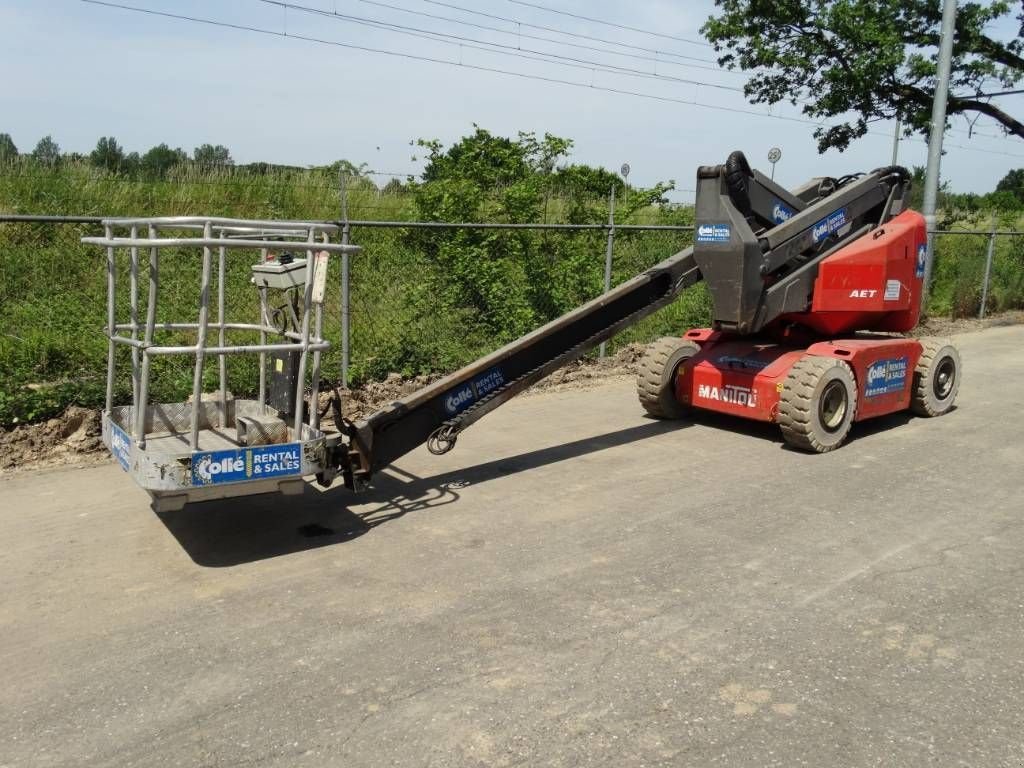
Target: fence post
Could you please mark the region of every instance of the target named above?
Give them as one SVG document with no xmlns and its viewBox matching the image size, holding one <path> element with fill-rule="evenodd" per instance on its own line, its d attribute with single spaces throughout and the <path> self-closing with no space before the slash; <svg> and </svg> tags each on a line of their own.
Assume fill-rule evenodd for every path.
<svg viewBox="0 0 1024 768">
<path fill-rule="evenodd" d="M 614 221 L 615 193 L 615 188 L 613 184 L 610 194 L 609 215 L 605 260 L 604 281 L 604 292 L 607 293 L 611 287 L 611 281 L 614 239 L 615 230 Z M 606 356 L 606 342 L 601 342 L 598 355 L 602 358 Z"/>
<path fill-rule="evenodd" d="M 350 273 L 349 254 L 344 252 L 341 255 L 341 346 L 342 350 L 341 369 L 341 383 L 343 388 L 348 388 L 349 380 L 350 326 Z M 348 245 L 350 241 L 350 226 L 348 221 L 346 175 L 343 169 L 339 169 L 341 214 L 343 224 L 341 241 L 343 245 Z"/>
<path fill-rule="evenodd" d="M 980 309 L 979 314 L 979 319 L 984 319 L 990 280 L 990 276 L 994 247 L 994 243 L 997 225 L 997 215 L 993 215 L 991 232 L 989 235 L 985 268 Z"/>
<path fill-rule="evenodd" d="M 350 266 L 348 253 L 341 253 L 341 299 L 342 307 L 341 326 L 342 346 L 341 379 L 343 388 L 348 388 L 349 383 L 350 329 Z M 350 224 L 346 221 L 343 226 L 341 243 L 348 246 L 350 240 Z"/>
</svg>

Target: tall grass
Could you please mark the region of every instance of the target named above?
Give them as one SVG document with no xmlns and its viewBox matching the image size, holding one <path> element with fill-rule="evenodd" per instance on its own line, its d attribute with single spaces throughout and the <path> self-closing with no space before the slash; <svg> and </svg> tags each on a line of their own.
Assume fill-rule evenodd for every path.
<svg viewBox="0 0 1024 768">
<path fill-rule="evenodd" d="M 72 403 L 94 407 L 102 402 L 105 378 L 106 271 L 103 249 L 79 243 L 82 235 L 97 234 L 97 227 L 19 223 L 0 226 L 0 424 L 46 418 Z M 351 261 L 352 323 L 351 378 L 354 384 L 396 372 L 407 375 L 451 370 L 497 347 L 502 343 L 472 304 L 444 305 L 435 289 L 447 278 L 421 247 L 431 232 L 353 227 L 352 241 L 364 250 Z M 248 218 L 339 219 L 340 203 L 338 181 L 323 171 L 274 171 L 264 174 L 233 170 L 206 172 L 184 167 L 157 181 L 141 181 L 99 172 L 82 164 L 66 163 L 52 170 L 25 162 L 0 169 L 0 212 L 66 215 L 142 216 L 199 214 Z M 602 232 L 522 232 L 522 248 L 546 265 L 545 299 L 538 304 L 535 321 L 538 325 L 599 294 L 603 288 L 605 238 Z M 194 252 L 163 252 L 159 320 L 191 321 L 197 314 L 199 266 Z M 619 233 L 615 242 L 613 284 L 623 281 L 689 244 L 688 233 Z M 413 220 L 416 210 L 410 195 L 382 194 L 372 185 L 356 180 L 347 184 L 347 209 L 350 220 Z M 613 345 L 679 330 L 708 319 L 707 295 L 698 290 L 622 335 Z M 248 281 L 251 253 L 230 259 L 227 289 L 228 318 L 252 322 L 257 316 L 255 293 Z M 158 401 L 183 400 L 191 390 L 191 367 L 186 357 L 155 360 L 151 398 Z M 329 276 L 325 333 L 334 346 L 324 359 L 324 374 L 337 380 L 340 372 L 340 264 L 334 258 Z M 229 359 L 230 386 L 238 395 L 253 391 L 257 378 L 256 363 L 240 356 Z M 632 223 L 676 223 L 690 214 L 649 209 L 635 214 Z M 123 254 L 117 293 L 119 318 L 127 319 L 127 265 Z M 118 401 L 130 397 L 127 350 L 119 360 Z M 548 205 L 548 221 L 558 221 L 568 205 L 554 198 Z M 168 343 L 192 343 L 189 333 L 177 332 L 159 340 Z M 206 384 L 214 386 L 215 365 L 204 371 Z"/>
</svg>

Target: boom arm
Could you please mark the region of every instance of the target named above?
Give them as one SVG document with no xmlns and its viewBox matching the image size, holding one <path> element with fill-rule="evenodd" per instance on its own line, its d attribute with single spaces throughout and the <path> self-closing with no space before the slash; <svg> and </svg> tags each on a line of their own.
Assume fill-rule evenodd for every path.
<svg viewBox="0 0 1024 768">
<path fill-rule="evenodd" d="M 726 164 L 698 170 L 696 243 L 605 294 L 430 385 L 387 406 L 358 423 L 344 425 L 349 442 L 337 445 L 334 463 L 342 469 L 347 487 L 364 488 L 371 475 L 425 442 L 434 454 L 449 451 L 463 429 L 559 368 L 674 300 L 680 292 L 706 278 L 715 301 L 715 326 L 751 333 L 781 314 L 807 308 L 817 264 L 837 246 L 853 240 L 902 210 L 903 183 L 908 176 L 904 169 L 882 169 L 862 177 L 845 180 L 816 179 L 791 194 L 748 166 L 741 153 L 733 153 Z M 830 228 L 828 215 L 843 211 L 846 218 L 842 224 Z M 815 229 L 824 222 L 827 231 L 821 237 Z"/>
</svg>

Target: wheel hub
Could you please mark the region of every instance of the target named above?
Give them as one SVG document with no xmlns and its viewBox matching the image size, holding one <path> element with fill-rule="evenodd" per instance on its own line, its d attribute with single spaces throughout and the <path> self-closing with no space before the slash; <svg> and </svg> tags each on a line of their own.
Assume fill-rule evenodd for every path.
<svg viewBox="0 0 1024 768">
<path fill-rule="evenodd" d="M 824 429 L 830 432 L 836 432 L 841 426 L 845 420 L 848 404 L 848 395 L 846 387 L 842 381 L 834 380 L 828 383 L 819 401 L 819 420 Z"/>
<path fill-rule="evenodd" d="M 944 400 L 949 396 L 954 386 L 956 375 L 956 367 L 955 362 L 952 357 L 946 356 L 937 367 L 933 379 L 933 392 L 937 399 Z"/>
</svg>

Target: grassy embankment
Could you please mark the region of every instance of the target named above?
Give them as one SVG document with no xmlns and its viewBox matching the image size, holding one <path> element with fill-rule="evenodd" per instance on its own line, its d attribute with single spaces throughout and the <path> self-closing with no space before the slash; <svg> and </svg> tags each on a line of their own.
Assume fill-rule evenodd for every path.
<svg viewBox="0 0 1024 768">
<path fill-rule="evenodd" d="M 81 235 L 97 233 L 94 226 L 0 225 L 0 426 L 48 417 L 72 403 L 94 407 L 101 402 L 105 375 L 105 259 L 101 249 L 80 244 Z M 355 383 L 397 372 L 407 375 L 452 370 L 509 340 L 498 318 L 483 318 L 470 300 L 456 306 L 438 290 L 447 278 L 424 254 L 423 243 L 429 233 L 364 228 L 355 228 L 352 241 L 365 248 L 352 265 L 352 372 Z M 137 181 L 98 173 L 85 165 L 67 164 L 54 171 L 27 165 L 0 170 L 0 212 L 99 215 L 166 215 L 203 214 L 253 218 L 336 219 L 340 213 L 337 181 L 324 172 L 280 171 L 267 174 L 184 171 L 161 181 Z M 537 293 L 530 320 L 535 326 L 600 293 L 606 240 L 602 232 L 516 234 L 523 257 L 542 266 L 545 284 Z M 943 236 L 939 238 L 930 314 L 968 316 L 978 313 L 987 239 L 983 236 Z M 625 280 L 690 243 L 687 233 L 619 233 L 615 242 L 613 284 Z M 196 315 L 199 263 L 194 254 L 167 252 L 165 256 L 159 319 L 184 321 Z M 988 309 L 994 311 L 1024 307 L 1024 238 L 997 239 Z M 673 304 L 617 338 L 612 346 L 646 340 L 708 321 L 709 297 L 700 285 Z M 410 195 L 382 195 L 372 186 L 350 186 L 348 208 L 351 219 L 412 220 L 417 215 Z M 229 318 L 255 320 L 255 293 L 248 283 L 249 253 L 232 259 L 227 284 Z M 191 369 L 184 358 L 162 359 L 155 370 L 152 397 L 164 401 L 182 400 L 191 389 Z M 325 358 L 325 375 L 337 379 L 340 355 L 339 264 L 333 261 L 325 331 L 335 346 Z M 236 393 L 252 392 L 256 379 L 255 361 L 236 357 L 229 362 L 231 386 Z M 650 208 L 635 214 L 630 223 L 679 223 L 691 220 L 688 213 Z M 989 228 L 992 216 L 979 214 L 974 220 L 961 219 L 949 228 Z M 124 268 L 118 294 L 122 317 L 126 318 L 127 276 Z M 1001 216 L 1000 229 L 1021 229 L 1016 216 Z M 548 219 L 557 222 L 565 205 L 552 199 Z M 119 382 L 118 400 L 129 396 L 127 374 Z M 163 341 L 191 342 L 187 334 L 166 334 Z M 207 368 L 208 385 L 213 387 L 214 363 Z"/>
</svg>

